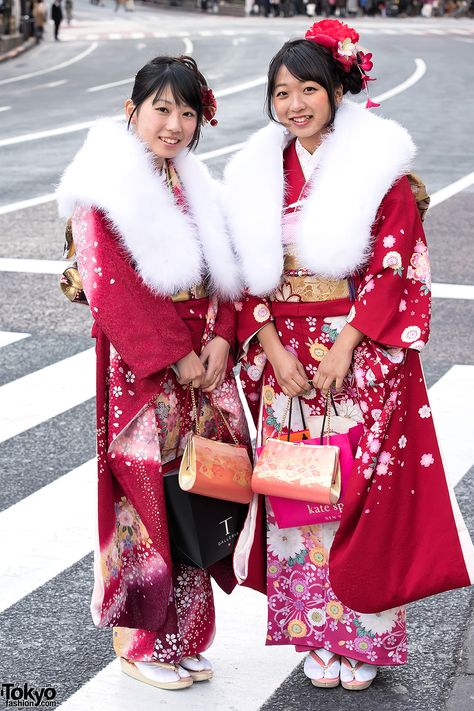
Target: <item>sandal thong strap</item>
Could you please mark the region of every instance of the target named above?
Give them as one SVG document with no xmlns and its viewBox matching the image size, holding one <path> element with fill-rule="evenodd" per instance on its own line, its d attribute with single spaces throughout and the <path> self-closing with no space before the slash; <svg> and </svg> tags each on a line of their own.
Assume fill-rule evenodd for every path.
<svg viewBox="0 0 474 711">
<path fill-rule="evenodd" d="M 324 662 L 314 650 L 313 650 L 309 653 L 311 657 L 314 661 L 315 661 L 326 671 L 333 663 L 339 659 L 339 655 L 335 654 L 333 654 L 330 658 L 327 663 Z"/>
<path fill-rule="evenodd" d="M 341 660 L 345 667 L 351 670 L 353 678 L 355 681 L 355 676 L 357 671 L 366 663 L 359 660 L 360 661 L 357 661 L 355 665 L 352 665 L 350 661 L 345 657 L 342 657 Z"/>
</svg>

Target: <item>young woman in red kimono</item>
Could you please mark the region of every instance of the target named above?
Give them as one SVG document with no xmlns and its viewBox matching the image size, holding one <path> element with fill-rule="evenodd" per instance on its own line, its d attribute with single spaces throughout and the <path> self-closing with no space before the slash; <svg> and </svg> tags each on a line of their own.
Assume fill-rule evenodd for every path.
<svg viewBox="0 0 474 711">
<path fill-rule="evenodd" d="M 191 152 L 199 140 L 202 122 L 214 122 L 215 101 L 193 59 L 158 57 L 138 71 L 131 98 L 124 103 L 129 126 L 106 120 L 96 123 L 63 177 L 57 195 L 62 216 L 73 214 L 72 224 L 79 271 L 92 314 L 97 356 L 98 524 L 98 539 L 95 554 L 95 580 L 91 609 L 96 626 L 114 626 L 113 643 L 125 673 L 160 688 L 179 689 L 213 676 L 211 664 L 199 654 L 212 643 L 215 627 L 213 598 L 209 571 L 171 562 L 163 484 L 163 467 L 181 455 L 187 433 L 192 427 L 189 383 L 202 390 L 201 415 L 205 436 L 214 437 L 218 431 L 213 408 L 219 404 L 240 440 L 248 441 L 246 422 L 232 373 L 231 349 L 235 339 L 235 309 L 231 299 L 239 292 L 239 281 L 214 183 L 205 167 Z M 229 559 L 213 566 L 211 573 L 228 593 L 236 583 Z"/>
<path fill-rule="evenodd" d="M 430 273 L 426 242 L 417 206 L 407 176 L 416 149 L 404 128 L 342 98 L 348 91 L 357 94 L 368 80 L 372 57 L 357 50 L 358 33 L 336 20 L 317 22 L 303 39 L 287 42 L 271 61 L 268 79 L 268 112 L 273 122 L 255 134 L 226 168 L 226 206 L 229 224 L 249 291 L 238 308 L 238 334 L 242 349 L 241 383 L 257 424 L 257 445 L 280 429 L 289 398 L 299 396 L 305 416 L 323 414 L 327 391 L 333 386 L 338 414 L 365 425 L 345 498 L 341 521 L 280 530 L 268 500 L 255 496 L 234 556 L 234 568 L 240 581 L 268 593 L 268 644 L 294 644 L 299 652 L 306 650 L 305 672 L 316 686 L 337 686 L 340 682 L 348 689 L 368 688 L 375 676 L 377 665 L 401 665 L 408 659 L 404 604 L 413 600 L 473 583 L 474 573 L 473 547 L 443 469 L 418 352 L 428 340 L 430 316 Z M 293 416 L 292 429 L 304 429 L 300 418 Z M 267 538 L 262 554 L 262 530 Z"/>
</svg>

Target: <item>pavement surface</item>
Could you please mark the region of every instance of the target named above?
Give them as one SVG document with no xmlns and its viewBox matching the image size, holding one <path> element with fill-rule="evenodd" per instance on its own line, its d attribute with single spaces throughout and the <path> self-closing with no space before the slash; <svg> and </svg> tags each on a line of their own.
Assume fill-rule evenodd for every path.
<svg viewBox="0 0 474 711">
<path fill-rule="evenodd" d="M 91 348 L 89 311 L 66 301 L 58 289 L 58 276 L 42 266 L 61 257 L 64 227 L 50 198 L 61 174 L 85 138 L 88 125 L 100 116 L 118 116 L 132 87 L 131 78 L 146 61 L 157 54 L 192 53 L 215 92 L 227 92 L 219 101 L 219 127 L 207 129 L 198 150 L 218 177 L 235 144 L 239 144 L 266 121 L 263 113 L 264 75 L 270 58 L 288 37 L 300 35 L 309 23 L 306 19 L 223 18 L 138 7 L 134 13 L 114 12 L 111 2 L 100 8 L 79 0 L 71 26 L 62 25 L 60 43 L 51 40 L 51 27 L 40 47 L 0 66 L 0 409 L 6 401 L 19 418 L 15 435 L 0 439 L 0 530 L 7 538 L 6 548 L 19 551 L 17 560 L 0 568 L 5 574 L 0 600 L 0 681 L 54 687 L 57 701 L 66 709 L 124 709 L 138 703 L 146 711 L 155 707 L 228 710 L 301 711 L 361 709 L 464 711 L 474 709 L 474 638 L 472 589 L 459 590 L 416 603 L 409 608 L 410 660 L 405 668 L 384 668 L 371 688 L 362 694 L 313 688 L 301 671 L 300 657 L 289 649 L 264 649 L 264 629 L 247 621 L 262 602 L 233 596 L 221 604 L 217 639 L 208 656 L 222 665 L 212 684 L 178 697 L 140 687 L 136 682 L 115 681 L 114 655 L 109 630 L 95 629 L 88 610 L 92 585 L 92 556 L 87 537 L 94 504 L 74 507 L 88 487 L 68 488 L 70 500 L 62 498 L 61 490 L 95 455 L 94 399 L 73 365 Z M 392 92 L 377 111 L 406 125 L 418 146 L 416 170 L 439 201 L 429 212 L 426 221 L 435 283 L 473 286 L 472 225 L 474 221 L 472 123 L 474 100 L 471 89 L 474 22 L 463 19 L 409 20 L 368 19 L 355 21 L 363 46 L 374 53 L 376 82 L 370 87 L 374 96 Z M 428 386 L 441 387 L 445 376 L 451 377 L 458 365 L 474 367 L 472 332 L 474 313 L 472 291 L 461 292 L 454 286 L 448 298 L 434 298 L 431 342 L 422 355 Z M 471 418 L 472 395 L 462 377 L 455 376 L 455 386 L 442 395 L 446 420 Z M 474 455 L 460 475 L 455 492 L 470 532 L 474 530 Z M 71 527 L 57 528 L 62 508 L 71 506 Z M 464 179 L 463 187 L 445 200 L 442 189 Z M 42 260 L 32 273 L 13 260 Z M 37 401 L 45 383 L 51 383 L 51 397 Z M 44 492 L 52 492 L 40 506 L 35 504 Z M 35 555 L 42 563 L 34 568 Z"/>
</svg>

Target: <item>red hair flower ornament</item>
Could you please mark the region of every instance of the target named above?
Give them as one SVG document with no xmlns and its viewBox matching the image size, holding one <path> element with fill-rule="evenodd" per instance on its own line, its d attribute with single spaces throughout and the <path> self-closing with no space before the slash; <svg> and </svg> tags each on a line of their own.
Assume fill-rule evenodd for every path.
<svg viewBox="0 0 474 711">
<path fill-rule="evenodd" d="M 211 126 L 215 126 L 219 123 L 214 117 L 217 111 L 217 104 L 216 100 L 212 91 L 209 87 L 202 85 L 201 88 L 201 96 L 203 107 L 203 123 L 209 122 Z"/>
<path fill-rule="evenodd" d="M 359 34 L 352 28 L 338 20 L 327 19 L 314 23 L 305 34 L 305 38 L 330 49 L 334 59 L 342 66 L 343 70 L 347 73 L 356 65 L 362 77 L 362 85 L 367 97 L 366 108 L 370 108 L 380 106 L 371 100 L 368 93 L 368 82 L 375 80 L 366 74 L 373 68 L 372 53 L 364 53 L 358 49 Z"/>
</svg>

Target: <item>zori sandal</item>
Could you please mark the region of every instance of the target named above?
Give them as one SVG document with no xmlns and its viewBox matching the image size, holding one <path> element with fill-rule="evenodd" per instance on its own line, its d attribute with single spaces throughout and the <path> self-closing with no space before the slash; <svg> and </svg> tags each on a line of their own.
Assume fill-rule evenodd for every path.
<svg viewBox="0 0 474 711">
<path fill-rule="evenodd" d="M 137 680 L 161 689 L 176 690 L 190 687 L 193 683 L 193 679 L 187 670 L 183 669 L 179 664 L 173 664 L 154 662 L 131 661 L 121 657 L 120 659 L 122 671 L 129 676 Z"/>
<path fill-rule="evenodd" d="M 179 663 L 191 676 L 194 682 L 210 680 L 213 676 L 213 669 L 211 663 L 204 657 L 200 654 L 196 654 L 196 655 L 184 657 Z"/>
<path fill-rule="evenodd" d="M 305 660 L 304 667 L 304 673 L 311 681 L 314 686 L 325 688 L 332 688 L 338 686 L 340 682 L 340 656 L 323 648 L 311 651 Z"/>
<path fill-rule="evenodd" d="M 341 685 L 348 690 L 363 690 L 368 688 L 372 683 L 377 673 L 377 667 L 373 665 L 341 656 L 341 669 L 340 673 Z"/>
</svg>

